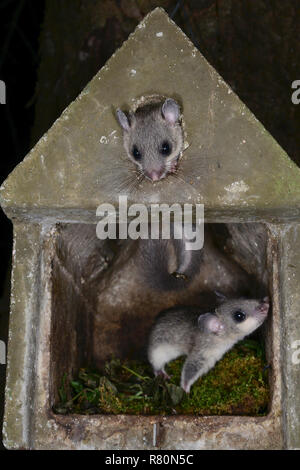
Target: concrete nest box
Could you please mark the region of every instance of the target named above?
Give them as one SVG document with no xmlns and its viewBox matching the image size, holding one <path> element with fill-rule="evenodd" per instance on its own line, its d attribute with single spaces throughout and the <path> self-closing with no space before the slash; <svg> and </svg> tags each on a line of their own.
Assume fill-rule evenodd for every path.
<svg viewBox="0 0 300 470">
<path fill-rule="evenodd" d="M 0 193 L 2 207 L 14 225 L 13 272 L 4 433 L 6 447 L 11 448 L 60 449 L 92 448 L 101 449 L 161 449 L 268 448 L 300 447 L 300 372 L 295 352 L 300 338 L 300 171 L 263 127 L 163 10 L 155 9 L 138 26 L 135 31 L 54 124 L 2 185 Z M 100 366 L 110 355 L 126 356 L 131 352 L 136 353 L 145 339 L 154 314 L 171 303 L 190 300 L 197 295 L 196 288 L 184 296 L 160 297 L 133 283 L 137 276 L 131 248 L 125 247 L 116 263 L 110 245 L 97 239 L 95 229 L 97 208 L 102 202 L 118 206 L 120 194 L 127 195 L 129 203 L 204 204 L 207 224 L 230 245 L 234 260 L 246 274 L 265 284 L 272 296 L 272 315 L 265 330 L 265 342 L 268 361 L 271 367 L 269 412 L 266 416 L 171 416 L 58 416 L 52 410 L 64 372 L 70 377 L 82 365 L 90 361 Z M 133 183 L 135 165 L 125 156 L 121 130 L 116 119 L 116 108 L 131 109 L 143 98 L 153 95 L 176 98 L 182 108 L 186 147 L 179 162 L 178 177 L 171 176 L 154 183 L 145 179 L 138 185 Z M 247 247 L 252 247 L 263 238 L 262 250 L 247 264 Z M 218 285 L 235 293 L 227 270 L 218 279 Z"/>
</svg>

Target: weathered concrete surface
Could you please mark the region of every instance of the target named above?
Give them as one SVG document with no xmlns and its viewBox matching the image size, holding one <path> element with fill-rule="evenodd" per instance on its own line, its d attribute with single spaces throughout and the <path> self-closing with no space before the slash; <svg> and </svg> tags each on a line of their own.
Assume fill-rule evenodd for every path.
<svg viewBox="0 0 300 470">
<path fill-rule="evenodd" d="M 283 321 L 281 336 L 282 371 L 284 388 L 283 389 L 282 409 L 284 421 L 285 441 L 285 446 L 290 449 L 300 449 L 300 289 L 300 224 L 293 224 L 280 231 L 281 241 L 281 279 L 280 283 L 281 301 L 281 313 Z"/>
<path fill-rule="evenodd" d="M 130 37 L 87 86 L 79 97 L 66 110 L 49 131 L 10 176 L 1 188 L 1 204 L 9 214 L 13 208 L 34 208 L 37 214 L 43 209 L 94 209 L 102 202 L 115 202 L 120 192 L 139 202 L 204 202 L 207 212 L 210 208 L 228 210 L 233 214 L 247 212 L 254 214 L 260 210 L 271 212 L 277 209 L 283 217 L 286 209 L 292 215 L 299 215 L 300 203 L 300 171 L 263 127 L 180 30 L 161 9 L 156 9 L 144 19 Z M 135 191 L 131 192 L 129 179 L 135 179 L 134 166 L 125 156 L 122 144 L 121 131 L 115 118 L 116 107 L 130 107 L 139 97 L 154 93 L 175 97 L 182 103 L 187 141 L 190 145 L 180 163 L 179 179 L 171 176 L 155 184 L 145 180 Z"/>
<path fill-rule="evenodd" d="M 94 449 L 99 450 L 175 450 L 183 449 L 188 450 L 260 450 L 282 449 L 282 443 L 278 429 L 278 420 L 272 416 L 264 418 L 224 417 L 165 417 L 160 419 L 156 417 L 112 416 L 76 416 L 57 416 L 41 422 L 39 433 L 36 433 L 35 449 L 80 450 Z M 154 430 L 153 424 L 156 424 L 159 431 L 155 447 L 153 444 Z"/>
<path fill-rule="evenodd" d="M 4 425 L 3 429 L 4 443 L 7 447 L 17 446 L 21 448 L 28 446 L 28 434 L 31 426 L 30 417 L 33 403 L 34 389 L 36 338 L 39 325 L 40 304 L 39 299 L 40 275 L 40 260 L 41 244 L 40 233 L 41 227 L 34 224 L 28 225 L 15 223 L 14 228 L 14 241 L 11 297 L 7 370 Z"/>
</svg>

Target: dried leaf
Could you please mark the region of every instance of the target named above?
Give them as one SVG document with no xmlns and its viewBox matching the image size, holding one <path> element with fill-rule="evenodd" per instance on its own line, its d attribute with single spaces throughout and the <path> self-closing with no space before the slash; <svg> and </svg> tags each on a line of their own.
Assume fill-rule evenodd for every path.
<svg viewBox="0 0 300 470">
<path fill-rule="evenodd" d="M 184 392 L 182 388 L 171 383 L 166 383 L 166 389 L 167 389 L 172 402 L 175 406 L 179 404 L 182 400 L 184 396 Z"/>
</svg>

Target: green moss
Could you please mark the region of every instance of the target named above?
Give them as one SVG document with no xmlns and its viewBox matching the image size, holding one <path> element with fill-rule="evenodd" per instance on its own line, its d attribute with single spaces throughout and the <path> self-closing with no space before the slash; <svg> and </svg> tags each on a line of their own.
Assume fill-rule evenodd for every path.
<svg viewBox="0 0 300 470">
<path fill-rule="evenodd" d="M 219 361 L 213 369 L 194 384 L 188 396 L 179 386 L 183 358 L 177 359 L 168 365 L 167 370 L 171 377 L 171 381 L 165 381 L 160 377 L 154 378 L 149 364 L 139 361 L 121 361 L 115 358 L 106 364 L 103 371 L 99 372 L 81 369 L 76 380 L 71 381 L 68 388 L 64 377 L 59 391 L 60 401 L 55 408 L 56 413 L 105 414 L 178 414 L 209 415 L 261 415 L 266 414 L 269 397 L 268 383 L 264 353 L 259 343 L 253 340 L 247 340 L 238 344 Z"/>
</svg>

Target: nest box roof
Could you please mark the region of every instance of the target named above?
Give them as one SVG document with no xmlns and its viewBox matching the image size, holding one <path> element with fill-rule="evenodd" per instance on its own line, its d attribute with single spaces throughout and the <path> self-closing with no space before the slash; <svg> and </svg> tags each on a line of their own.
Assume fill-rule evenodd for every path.
<svg viewBox="0 0 300 470">
<path fill-rule="evenodd" d="M 90 82 L 76 100 L 72 102 L 33 149 L 9 176 L 1 187 L 0 196 L 1 206 L 10 214 L 17 211 L 78 210 L 95 210 L 99 204 L 105 202 L 117 204 L 119 194 L 127 194 L 130 202 L 205 203 L 205 208 L 220 214 L 224 211 L 228 213 L 266 211 L 281 213 L 289 210 L 293 216 L 299 216 L 300 206 L 300 171 L 283 150 L 261 124 L 162 9 L 157 8 L 144 19 L 129 38 Z M 182 104 L 184 122 L 188 147 L 180 161 L 178 177 L 170 176 L 154 184 L 145 179 L 141 185 L 132 189 L 134 164 L 127 159 L 122 142 L 122 133 L 115 116 L 116 107 L 128 109 L 140 98 L 152 94 L 174 97 Z"/>
</svg>

